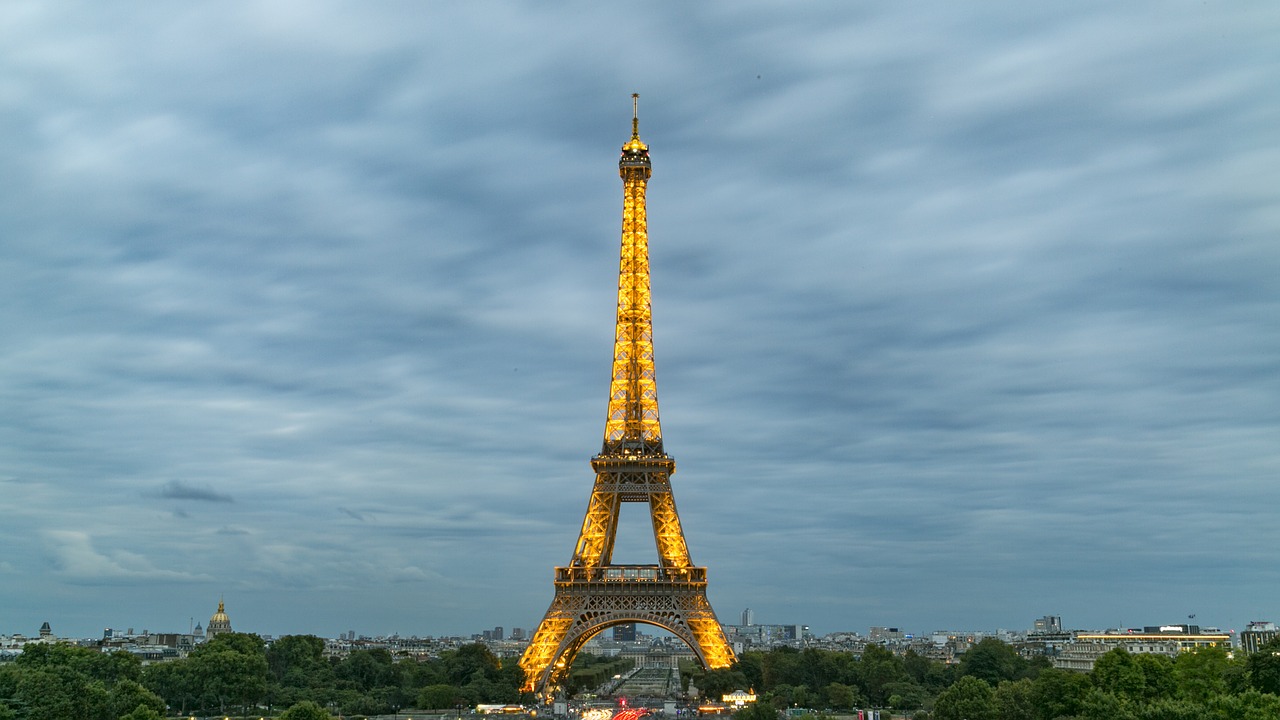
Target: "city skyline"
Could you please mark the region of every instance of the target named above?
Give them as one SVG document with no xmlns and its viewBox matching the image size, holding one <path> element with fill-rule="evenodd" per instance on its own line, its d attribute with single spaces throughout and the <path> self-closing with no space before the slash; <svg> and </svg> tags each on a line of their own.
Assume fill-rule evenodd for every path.
<svg viewBox="0 0 1280 720">
<path fill-rule="evenodd" d="M 1193 627 L 1201 631 L 1220 631 L 1234 637 L 1246 628 L 1221 628 L 1211 623 L 1203 624 L 1193 616 L 1176 620 L 1137 623 L 1113 627 L 1076 627 L 1056 616 L 1041 616 L 1025 624 L 1007 623 L 991 627 L 950 627 L 896 624 L 887 626 L 847 627 L 816 632 L 802 621 L 745 622 L 741 617 L 720 620 L 723 626 L 735 632 L 754 627 L 797 629 L 791 640 L 802 640 L 801 634 L 816 640 L 851 633 L 873 640 L 887 632 L 894 638 L 921 638 L 940 633 L 954 633 L 987 636 L 1003 633 L 1019 634 L 1052 633 L 1151 631 L 1158 627 L 1171 632 L 1178 626 Z M 21 637 L 31 641 L 46 635 L 66 640 L 116 639 L 154 635 L 172 635 L 211 636 L 217 632 L 241 632 L 275 640 L 291 633 L 276 633 L 267 628 L 243 628 L 224 611 L 224 604 L 219 601 L 217 611 L 208 618 L 189 617 L 187 630 L 133 624 L 103 624 L 99 633 L 86 635 L 59 633 L 53 623 L 44 620 L 36 632 L 8 631 L 0 628 L 0 638 Z M 516 625 L 492 625 L 453 632 L 421 634 L 390 632 L 366 632 L 354 629 L 358 622 L 349 622 L 346 630 L 326 632 L 302 633 L 337 640 L 371 640 L 392 638 L 481 639 L 485 641 L 528 642 L 535 628 Z M 638 622 L 633 625 L 632 641 L 640 637 L 680 643 L 680 638 L 660 627 Z M 606 631 L 592 637 L 603 640 L 617 640 L 613 633 Z M 1248 626 L 1272 626 L 1271 621 L 1251 621 Z"/>
<path fill-rule="evenodd" d="M 1280 13 L 1265 5 L 1091 4 L 1041 8 L 1014 4 L 677 4 L 559 9 L 503 1 L 464 6 L 220 3 L 110 6 L 57 2 L 0 6 L 0 468 L 0 633 L 31 633 L 47 620 L 59 634 L 93 636 L 114 612 L 152 630 L 206 617 L 221 595 L 237 628 L 284 634 L 340 632 L 357 616 L 370 634 L 439 635 L 491 625 L 534 627 L 580 526 L 607 410 L 621 204 L 616 154 L 629 135 L 633 91 L 654 165 L 648 192 L 655 361 L 666 451 L 679 463 L 672 482 L 693 563 L 708 568 L 710 603 L 727 616 L 750 606 L 758 619 L 808 623 L 817 632 L 916 623 L 972 629 L 1054 613 L 1090 629 L 1199 617 L 1226 629 L 1276 617 L 1280 436 L 1280 97 L 1274 92 Z M 647 520 L 624 507 L 617 561 L 653 562 Z"/>
</svg>

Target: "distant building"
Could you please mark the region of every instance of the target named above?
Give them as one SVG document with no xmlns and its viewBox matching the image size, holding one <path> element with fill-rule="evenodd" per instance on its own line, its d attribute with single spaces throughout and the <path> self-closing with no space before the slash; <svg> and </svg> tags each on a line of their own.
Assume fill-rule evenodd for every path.
<svg viewBox="0 0 1280 720">
<path fill-rule="evenodd" d="M 905 637 L 905 633 L 897 627 L 887 627 L 875 626 L 870 628 L 868 636 L 871 642 L 882 643 L 892 641 L 902 641 Z"/>
<path fill-rule="evenodd" d="M 1032 632 L 1036 634 L 1057 634 L 1062 633 L 1062 624 L 1060 616 L 1044 616 L 1035 621 Z"/>
<path fill-rule="evenodd" d="M 1203 632 L 1197 625 L 1148 626 L 1142 630 L 1110 631 L 1103 633 L 1077 633 L 1073 642 L 1063 644 L 1057 656 L 1051 658 L 1051 662 L 1056 668 L 1086 672 L 1091 671 L 1098 656 L 1117 648 L 1123 648 L 1133 654 L 1155 654 L 1175 657 L 1182 652 L 1208 647 L 1230 648 L 1230 634 L 1209 631 Z"/>
<path fill-rule="evenodd" d="M 221 633 L 228 633 L 233 632 L 228 616 L 225 611 L 224 602 L 220 599 L 217 610 L 209 621 L 205 632 L 209 638 Z"/>
<path fill-rule="evenodd" d="M 51 639 L 53 635 L 50 624 L 49 622 L 45 621 L 40 628 L 39 633 L 39 637 L 43 639 Z"/>
<path fill-rule="evenodd" d="M 623 623 L 613 627 L 613 640 L 616 642 L 636 642 L 636 627 L 635 623 Z"/>
<path fill-rule="evenodd" d="M 750 626 L 754 624 L 754 616 L 751 608 L 747 608 L 742 611 L 741 618 L 741 626 Z"/>
<path fill-rule="evenodd" d="M 1240 646 L 1247 653 L 1257 652 L 1260 647 L 1271 640 L 1280 637 L 1280 630 L 1275 623 L 1266 621 L 1255 621 L 1249 623 L 1246 629 L 1240 633 Z"/>
</svg>

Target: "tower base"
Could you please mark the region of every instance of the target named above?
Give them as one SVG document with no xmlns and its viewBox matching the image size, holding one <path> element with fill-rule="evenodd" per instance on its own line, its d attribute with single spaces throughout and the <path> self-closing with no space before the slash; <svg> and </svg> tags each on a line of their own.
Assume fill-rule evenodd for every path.
<svg viewBox="0 0 1280 720">
<path fill-rule="evenodd" d="M 519 663 L 526 676 L 522 690 L 546 696 L 562 685 L 579 650 L 592 637 L 611 626 L 624 623 L 644 623 L 663 628 L 679 638 L 691 648 L 702 665 L 709 669 L 726 668 L 734 661 L 734 655 L 706 595 L 705 568 L 660 569 L 656 566 L 610 566 L 602 568 L 556 568 L 556 594 Z"/>
</svg>

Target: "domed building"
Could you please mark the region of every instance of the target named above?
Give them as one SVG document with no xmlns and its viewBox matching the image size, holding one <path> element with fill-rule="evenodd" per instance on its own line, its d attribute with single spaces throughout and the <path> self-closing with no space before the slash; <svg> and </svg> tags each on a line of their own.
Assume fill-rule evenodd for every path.
<svg viewBox="0 0 1280 720">
<path fill-rule="evenodd" d="M 222 599 L 220 599 L 217 611 L 210 619 L 205 629 L 206 636 L 210 638 L 221 633 L 228 633 L 233 632 L 228 616 L 225 612 L 224 603 Z"/>
</svg>

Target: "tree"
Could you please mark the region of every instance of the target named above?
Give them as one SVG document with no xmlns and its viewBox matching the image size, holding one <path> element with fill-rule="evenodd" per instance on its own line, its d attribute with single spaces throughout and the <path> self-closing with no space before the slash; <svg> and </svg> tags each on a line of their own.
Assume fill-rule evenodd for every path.
<svg viewBox="0 0 1280 720">
<path fill-rule="evenodd" d="M 171 707 L 178 710 L 180 714 L 186 715 L 188 708 L 194 706 L 200 691 L 200 686 L 192 671 L 192 662 L 186 659 L 172 661 L 150 665 L 144 670 L 143 685 L 159 696 Z"/>
<path fill-rule="evenodd" d="M 264 643 L 258 636 L 240 633 L 221 633 L 194 650 L 188 657 L 193 678 L 197 678 L 204 694 L 203 699 L 219 708 L 219 712 L 225 713 L 228 704 L 242 705 L 255 703 L 266 695 L 269 674 Z"/>
<path fill-rule="evenodd" d="M 1247 657 L 1246 663 L 1249 685 L 1260 692 L 1280 695 L 1280 637 L 1263 644 L 1258 650 Z"/>
<path fill-rule="evenodd" d="M 1000 720 L 1037 720 L 1033 696 L 1033 685 L 1031 680 L 1024 678 L 1016 681 L 1003 681 L 995 689 L 993 698 Z"/>
<path fill-rule="evenodd" d="M 1090 688 L 1082 699 L 1078 716 L 1079 720 L 1135 720 L 1131 710 L 1133 703 L 1125 697 L 1116 695 L 1097 688 Z"/>
<path fill-rule="evenodd" d="M 356 689 L 366 693 L 376 688 L 398 685 L 399 679 L 392 656 L 385 648 L 353 650 L 334 671 L 338 679 L 350 681 Z"/>
<path fill-rule="evenodd" d="M 418 696 L 417 705 L 425 709 L 449 709 L 455 707 L 462 699 L 458 689 L 453 686 L 445 684 L 433 684 L 422 689 Z"/>
<path fill-rule="evenodd" d="M 146 705 L 140 705 L 131 712 L 120 716 L 120 720 L 164 720 L 163 714 L 153 708 Z"/>
<path fill-rule="evenodd" d="M 992 689 L 986 682 L 973 676 L 963 676 L 954 684 L 939 695 L 935 703 L 933 717 L 937 720 L 999 720 L 994 702 Z"/>
<path fill-rule="evenodd" d="M 224 649 L 229 649 L 244 655 L 253 656 L 265 656 L 266 648 L 265 642 L 258 634 L 229 632 L 216 634 L 192 653 L 196 654 Z"/>
<path fill-rule="evenodd" d="M 1125 647 L 1120 647 L 1100 655 L 1095 662 L 1091 677 L 1094 685 L 1105 692 L 1121 697 L 1136 699 L 1144 696 L 1146 682 L 1142 669 Z"/>
<path fill-rule="evenodd" d="M 762 703 L 758 702 L 748 704 L 742 709 L 733 714 L 734 720 L 778 720 L 780 714 L 778 710 L 768 703 Z"/>
<path fill-rule="evenodd" d="M 1025 676 L 1028 662 L 1020 657 L 1012 646 L 995 638 L 985 637 L 960 657 L 960 675 L 971 676 L 985 681 L 992 687 L 1005 680 L 1015 680 Z"/>
<path fill-rule="evenodd" d="M 888 688 L 891 684 L 906 681 L 908 677 L 901 660 L 883 646 L 869 643 L 864 650 L 858 666 L 858 675 L 866 695 L 873 705 L 884 706 L 888 704 L 889 693 Z"/>
<path fill-rule="evenodd" d="M 750 651 L 740 654 L 731 668 L 743 674 L 745 680 L 744 689 L 756 688 L 762 691 L 766 689 L 764 681 L 764 654 L 757 651 Z"/>
<path fill-rule="evenodd" d="M 1202 705 L 1184 700 L 1162 699 L 1137 707 L 1131 714 L 1119 716 L 1119 720 L 1128 720 L 1132 718 L 1136 720 L 1203 720 L 1207 715 L 1206 708 Z M 1109 716 L 1106 720 L 1112 720 Z M 1237 720 L 1234 716 L 1231 720 Z"/>
<path fill-rule="evenodd" d="M 277 682 L 283 682 L 291 671 L 300 671 L 304 673 L 312 673 L 326 664 L 323 657 L 325 641 L 317 636 L 309 635 L 289 635 L 275 640 L 266 651 L 268 666 L 272 676 Z"/>
<path fill-rule="evenodd" d="M 1140 654 L 1135 656 L 1135 662 L 1142 675 L 1144 684 L 1141 696 L 1145 700 L 1166 699 L 1172 699 L 1178 691 L 1178 684 L 1173 671 L 1173 662 L 1168 656 L 1149 654 Z"/>
<path fill-rule="evenodd" d="M 742 672 L 728 668 L 707 670 L 697 685 L 704 697 L 718 701 L 725 694 L 740 689 L 745 690 L 749 688 L 748 681 Z"/>
<path fill-rule="evenodd" d="M 764 656 L 763 663 L 762 676 L 764 687 L 759 689 L 770 689 L 784 685 L 803 685 L 805 673 L 800 668 L 801 661 L 800 654 L 797 650 L 787 647 L 780 647 L 773 650 Z"/>
<path fill-rule="evenodd" d="M 918 685 L 928 689 L 935 693 L 940 691 L 951 684 L 955 678 L 949 674 L 948 670 L 954 666 L 947 666 L 918 654 L 912 649 L 908 649 L 902 658 L 902 666 L 909 677 Z"/>
<path fill-rule="evenodd" d="M 321 706 L 313 701 L 303 701 L 295 704 L 286 710 L 280 715 L 278 720 L 332 720 L 332 716 Z"/>
<path fill-rule="evenodd" d="M 1032 683 L 1032 699 L 1040 720 L 1053 720 L 1064 716 L 1069 717 L 1077 714 L 1089 687 L 1089 680 L 1087 676 L 1055 668 L 1050 668 L 1041 672 Z"/>
<path fill-rule="evenodd" d="M 444 666 L 447 683 L 460 687 L 470 682 L 479 671 L 485 677 L 495 678 L 501 666 L 499 659 L 484 645 L 479 642 L 460 647 L 455 651 L 442 654 L 441 660 Z"/>
<path fill-rule="evenodd" d="M 832 682 L 825 687 L 825 706 L 834 710 L 849 710 L 854 708 L 859 698 L 859 694 L 850 686 L 839 683 Z"/>
<path fill-rule="evenodd" d="M 137 715 L 140 711 L 144 715 L 148 710 L 160 715 L 166 710 L 166 704 L 162 698 L 136 681 L 130 680 L 122 680 L 114 685 L 110 691 L 110 701 L 112 716 L 117 717 L 125 715 Z"/>
<path fill-rule="evenodd" d="M 105 684 L 101 681 L 91 679 L 70 665 L 62 666 L 51 665 L 33 668 L 20 668 L 11 698 L 22 710 L 20 716 L 26 720 L 62 720 L 66 718 L 98 718 L 110 716 L 110 697 Z"/>
<path fill-rule="evenodd" d="M 1239 694 L 1224 694 L 1210 700 L 1209 704 L 1217 714 L 1215 719 L 1230 720 L 1273 720 L 1280 717 L 1280 697 L 1270 694 L 1261 693 L 1255 690 L 1248 690 Z"/>
<path fill-rule="evenodd" d="M 896 710 L 904 711 L 917 709 L 923 706 L 935 693 L 929 692 L 926 688 L 911 681 L 907 681 L 888 683 L 885 687 L 885 692 L 888 693 L 887 704 Z M 858 698 L 858 705 L 866 704 L 863 698 Z"/>
</svg>

